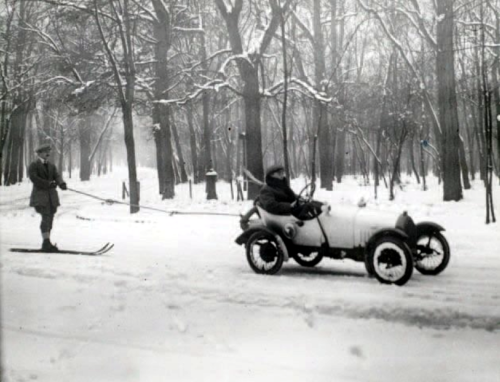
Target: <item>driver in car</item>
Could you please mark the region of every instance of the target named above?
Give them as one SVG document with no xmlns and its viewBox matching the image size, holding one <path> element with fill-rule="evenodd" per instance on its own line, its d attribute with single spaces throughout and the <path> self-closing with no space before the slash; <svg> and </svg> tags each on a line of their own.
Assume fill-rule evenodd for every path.
<svg viewBox="0 0 500 382">
<path fill-rule="evenodd" d="M 287 185 L 285 170 L 282 165 L 273 165 L 267 169 L 265 179 L 265 184 L 260 191 L 259 200 L 262 207 L 270 213 L 277 215 L 287 215 L 291 214 L 301 220 L 308 220 L 313 218 L 321 212 L 321 203 L 317 202 L 307 203 L 303 204 L 298 202 L 298 197 L 291 188 Z"/>
</svg>

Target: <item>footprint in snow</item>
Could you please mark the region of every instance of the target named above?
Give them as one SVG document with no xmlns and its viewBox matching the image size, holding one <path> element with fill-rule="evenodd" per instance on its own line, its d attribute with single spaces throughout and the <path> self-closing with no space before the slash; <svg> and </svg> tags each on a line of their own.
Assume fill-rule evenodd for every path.
<svg viewBox="0 0 500 382">
<path fill-rule="evenodd" d="M 359 346 L 351 346 L 349 350 L 350 354 L 359 358 L 363 359 L 365 358 L 364 354 L 362 350 Z"/>
<path fill-rule="evenodd" d="M 173 320 L 173 325 L 178 331 L 182 333 L 186 333 L 187 329 L 187 323 L 177 317 L 174 317 Z"/>
</svg>

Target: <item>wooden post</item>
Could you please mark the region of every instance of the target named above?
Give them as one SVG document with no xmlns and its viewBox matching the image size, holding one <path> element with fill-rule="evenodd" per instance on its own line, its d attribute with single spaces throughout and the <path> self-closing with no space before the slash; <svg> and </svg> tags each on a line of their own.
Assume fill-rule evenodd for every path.
<svg viewBox="0 0 500 382">
<path fill-rule="evenodd" d="M 237 180 L 237 201 L 242 201 L 244 200 L 244 196 L 243 191 L 241 184 L 242 180 L 240 176 Z"/>
<path fill-rule="evenodd" d="M 122 199 L 124 199 L 129 196 L 129 193 L 127 188 L 126 185 L 125 181 L 123 181 L 122 184 Z"/>
<path fill-rule="evenodd" d="M 206 186 L 207 200 L 218 199 L 216 191 L 216 189 L 217 173 L 212 169 L 211 169 L 205 174 L 206 180 Z"/>
<path fill-rule="evenodd" d="M 192 179 L 189 179 L 189 194 L 191 201 L 192 199 Z"/>
<path fill-rule="evenodd" d="M 246 169 L 247 167 L 247 159 L 246 140 L 246 133 L 242 132 L 244 133 L 240 133 L 239 136 L 241 144 L 242 154 L 242 167 Z M 243 186 L 246 192 L 247 187 L 247 183 L 245 182 Z"/>
</svg>

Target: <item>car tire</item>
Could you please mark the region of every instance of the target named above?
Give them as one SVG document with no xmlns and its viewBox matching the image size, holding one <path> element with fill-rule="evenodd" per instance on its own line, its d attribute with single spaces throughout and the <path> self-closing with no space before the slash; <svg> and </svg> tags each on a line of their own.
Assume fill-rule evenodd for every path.
<svg viewBox="0 0 500 382">
<path fill-rule="evenodd" d="M 317 252 L 312 252 L 308 255 L 306 255 L 299 253 L 295 253 L 293 256 L 294 260 L 300 265 L 304 267 L 308 267 L 310 268 L 314 267 L 319 264 L 322 260 L 323 259 L 323 255 L 321 253 Z"/>
<path fill-rule="evenodd" d="M 275 274 L 281 269 L 284 259 L 284 255 L 275 236 L 271 233 L 266 231 L 258 231 L 251 235 L 246 244 L 246 255 L 248 263 L 253 271 L 259 274 L 266 274 L 270 275 Z"/>
<path fill-rule="evenodd" d="M 423 233 L 417 237 L 417 253 L 415 257 L 415 267 L 422 275 L 436 275 L 442 272 L 448 265 L 450 258 L 450 250 L 449 245 L 445 237 L 439 232 L 429 232 L 427 233 Z"/>
<path fill-rule="evenodd" d="M 386 284 L 393 284 L 401 286 L 407 283 L 412 276 L 414 264 L 411 250 L 405 242 L 397 237 L 391 235 L 387 235 L 379 239 L 370 249 L 368 255 L 368 263 L 367 268 L 373 269 L 373 273 L 379 282 Z"/>
<path fill-rule="evenodd" d="M 373 277 L 374 275 L 374 271 L 372 265 L 371 267 L 370 258 L 369 256 L 366 256 L 364 262 L 365 268 L 369 277 Z"/>
</svg>

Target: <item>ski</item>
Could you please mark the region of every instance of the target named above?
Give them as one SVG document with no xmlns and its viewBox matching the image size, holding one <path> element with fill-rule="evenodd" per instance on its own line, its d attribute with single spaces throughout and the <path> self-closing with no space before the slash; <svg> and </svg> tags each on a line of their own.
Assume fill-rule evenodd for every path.
<svg viewBox="0 0 500 382">
<path fill-rule="evenodd" d="M 67 250 L 63 249 L 59 249 L 58 251 L 50 252 L 45 252 L 40 249 L 18 248 L 11 248 L 10 250 L 11 252 L 30 253 L 58 254 L 82 255 L 91 256 L 97 256 L 102 255 L 110 251 L 114 246 L 114 244 L 107 243 L 99 249 L 94 251 Z"/>
</svg>

